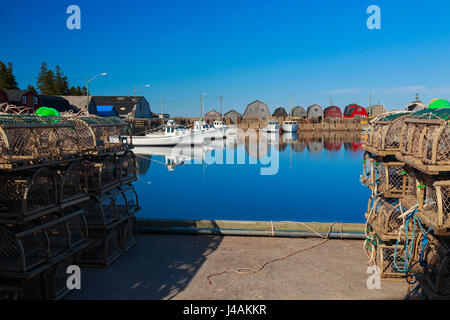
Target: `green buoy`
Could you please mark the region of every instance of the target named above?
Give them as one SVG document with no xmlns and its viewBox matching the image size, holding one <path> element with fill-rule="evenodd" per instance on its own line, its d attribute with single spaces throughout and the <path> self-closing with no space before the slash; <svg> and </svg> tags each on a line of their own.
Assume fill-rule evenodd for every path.
<svg viewBox="0 0 450 320">
<path fill-rule="evenodd" d="M 433 99 L 428 106 L 427 109 L 435 109 L 450 108 L 450 103 L 448 100 L 444 99 Z"/>
</svg>

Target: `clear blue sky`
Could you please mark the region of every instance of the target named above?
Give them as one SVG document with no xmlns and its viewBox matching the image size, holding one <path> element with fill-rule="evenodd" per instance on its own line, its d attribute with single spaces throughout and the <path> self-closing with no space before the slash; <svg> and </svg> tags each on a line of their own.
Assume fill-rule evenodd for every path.
<svg viewBox="0 0 450 320">
<path fill-rule="evenodd" d="M 14 63 L 16 77 L 21 88 L 34 83 L 42 61 L 46 61 L 52 69 L 60 64 L 72 85 L 84 85 L 86 76 L 108 71 L 108 76 L 97 79 L 90 84 L 93 95 L 133 95 L 133 87 L 149 83 L 152 87 L 143 89 L 138 93 L 149 99 L 153 112 L 159 112 L 161 96 L 166 100 L 165 111 L 173 115 L 195 116 L 199 114 L 199 93 L 207 92 L 205 109 L 218 108 L 218 96 L 223 96 L 224 112 L 232 108 L 243 113 L 247 104 L 256 99 L 266 102 L 272 112 L 276 107 L 289 105 L 289 92 L 293 93 L 294 105 L 308 106 L 314 103 L 327 106 L 330 98 L 341 107 L 354 101 L 365 106 L 369 103 L 369 92 L 373 92 L 373 103 L 380 102 L 390 109 L 403 107 L 412 100 L 417 91 L 425 103 L 435 97 L 449 98 L 450 94 L 450 20 L 450 0 L 396 0 L 380 1 L 376 0 L 262 1 L 208 0 L 173 1 L 169 0 L 148 1 L 32 0 L 2 3 L 2 26 L 0 30 L 0 61 Z M 66 9 L 71 3 L 81 7 L 81 30 L 67 30 L 66 25 Z M 366 26 L 367 6 L 375 4 L 381 7 L 381 30 L 369 30 Z"/>
</svg>

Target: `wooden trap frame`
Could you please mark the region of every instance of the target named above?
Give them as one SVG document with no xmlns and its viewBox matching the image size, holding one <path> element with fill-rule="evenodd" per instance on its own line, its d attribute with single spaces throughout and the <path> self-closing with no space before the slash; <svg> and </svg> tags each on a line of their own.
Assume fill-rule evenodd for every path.
<svg viewBox="0 0 450 320">
<path fill-rule="evenodd" d="M 369 126 L 369 132 L 367 142 L 363 145 L 363 149 L 368 151 L 375 155 L 385 157 L 383 156 L 395 155 L 398 150 L 399 152 L 400 144 L 400 134 L 404 120 L 411 115 L 411 112 L 405 111 L 400 112 L 392 112 L 386 113 L 372 120 Z"/>
<path fill-rule="evenodd" d="M 401 161 L 427 174 L 438 174 L 442 172 L 450 171 L 450 127 L 448 124 L 449 109 L 430 110 L 426 109 L 417 112 L 405 120 L 400 135 L 400 150 L 395 156 Z"/>
</svg>

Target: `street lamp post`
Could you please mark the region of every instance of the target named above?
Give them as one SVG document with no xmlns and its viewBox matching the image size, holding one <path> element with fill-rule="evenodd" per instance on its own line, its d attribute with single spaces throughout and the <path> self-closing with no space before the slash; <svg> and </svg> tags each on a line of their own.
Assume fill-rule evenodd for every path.
<svg viewBox="0 0 450 320">
<path fill-rule="evenodd" d="M 136 92 L 141 89 L 145 87 L 150 87 L 150 85 L 148 84 L 145 85 L 138 88 L 137 89 L 135 85 L 134 88 L 134 96 L 136 96 Z"/>
<path fill-rule="evenodd" d="M 208 94 L 204 93 L 201 93 L 203 94 L 200 94 L 200 106 L 201 116 L 201 120 L 203 120 L 203 96 Z"/>
<path fill-rule="evenodd" d="M 100 76 L 105 76 L 108 74 L 106 73 L 102 73 L 98 74 L 92 78 L 90 79 L 89 79 L 88 75 L 86 79 L 87 79 L 86 91 L 86 95 L 87 101 L 86 99 L 87 104 L 86 105 L 86 109 L 88 109 L 89 103 L 89 82 L 93 81 L 96 78 Z"/>
</svg>

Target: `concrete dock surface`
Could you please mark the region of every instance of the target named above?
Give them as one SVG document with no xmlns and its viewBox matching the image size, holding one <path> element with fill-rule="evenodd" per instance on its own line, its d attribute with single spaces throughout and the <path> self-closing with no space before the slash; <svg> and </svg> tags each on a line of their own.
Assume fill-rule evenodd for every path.
<svg viewBox="0 0 450 320">
<path fill-rule="evenodd" d="M 268 299 L 404 299 L 407 292 L 406 281 L 399 282 L 381 281 L 381 289 L 368 290 L 366 282 L 369 276 L 366 272 L 368 259 L 363 250 L 363 240 L 330 240 L 319 246 L 292 256 L 286 259 L 268 264 L 260 273 L 246 274 L 228 273 L 210 278 L 211 286 L 206 279 L 208 275 L 224 271 L 247 267 L 257 269 L 270 260 L 283 257 L 293 252 L 323 242 L 321 238 L 296 238 L 180 235 L 140 234 L 137 245 L 107 269 L 82 269 L 82 288 L 72 292 L 64 299 L 206 299 L 220 300 L 225 299 Z"/>
</svg>

